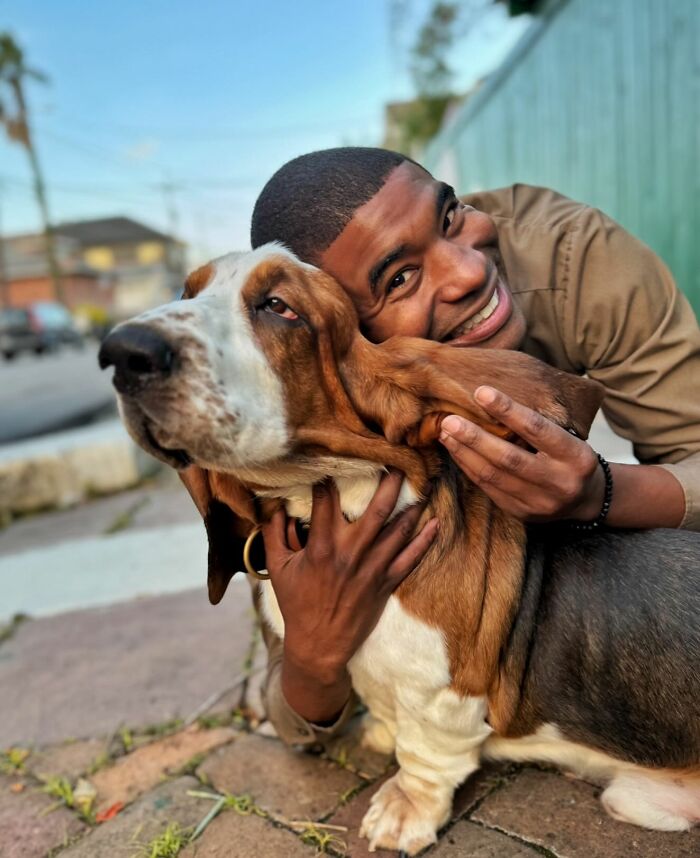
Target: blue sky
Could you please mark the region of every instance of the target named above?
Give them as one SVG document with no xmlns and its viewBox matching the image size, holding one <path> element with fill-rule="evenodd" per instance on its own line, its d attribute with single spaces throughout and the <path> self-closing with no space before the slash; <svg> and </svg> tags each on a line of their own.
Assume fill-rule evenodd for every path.
<svg viewBox="0 0 700 858">
<path fill-rule="evenodd" d="M 0 30 L 8 29 L 25 50 L 28 62 L 50 76 L 50 86 L 32 85 L 29 92 L 37 144 L 49 187 L 53 221 L 126 214 L 167 231 L 172 225 L 190 245 L 192 265 L 225 251 L 247 246 L 249 220 L 255 198 L 267 178 L 285 161 L 304 152 L 335 145 L 376 145 L 381 141 L 384 103 L 413 95 L 407 70 L 409 48 L 430 0 L 394 0 L 392 18 L 390 0 L 297 0 L 296 4 L 277 0 L 169 0 L 81 0 L 6 0 L 0 7 Z M 452 52 L 457 87 L 466 88 L 501 59 L 528 23 L 523 19 L 508 20 L 501 6 L 490 6 Z M 23 151 L 0 136 L 0 225 L 5 234 L 37 229 L 37 209 L 29 188 L 30 174 Z M 488 0 L 471 0 L 473 6 L 488 6 Z"/>
</svg>

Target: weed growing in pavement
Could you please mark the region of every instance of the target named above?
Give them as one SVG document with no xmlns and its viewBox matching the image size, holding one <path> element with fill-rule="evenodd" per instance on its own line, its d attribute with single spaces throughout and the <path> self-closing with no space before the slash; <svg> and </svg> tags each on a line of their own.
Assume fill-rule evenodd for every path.
<svg viewBox="0 0 700 858">
<path fill-rule="evenodd" d="M 39 790 L 57 799 L 62 803 L 69 808 L 73 808 L 75 804 L 75 800 L 72 787 L 70 783 L 66 778 L 54 776 L 50 776 L 44 785 Z"/>
<path fill-rule="evenodd" d="M 205 715 L 200 716 L 195 720 L 198 726 L 203 729 L 213 729 L 232 725 L 233 720 L 231 712 L 217 714 Z"/>
<path fill-rule="evenodd" d="M 86 781 L 79 779 L 76 790 L 65 777 L 50 776 L 39 790 L 59 800 L 56 803 L 47 807 L 44 813 L 50 813 L 62 805 L 77 812 L 84 821 L 91 825 L 95 822 L 93 806 L 93 802 L 96 794 L 94 788 Z M 85 786 L 85 790 L 80 789 Z"/>
<path fill-rule="evenodd" d="M 138 854 L 142 858 L 175 858 L 179 853 L 191 840 L 191 833 L 190 829 L 184 829 L 180 827 L 179 823 L 173 822 L 168 825 L 164 832 L 142 847 Z"/>
<path fill-rule="evenodd" d="M 134 743 L 134 740 L 132 731 L 125 727 L 120 729 L 119 734 L 125 753 L 129 753 L 133 747 Z"/>
<path fill-rule="evenodd" d="M 1 626 L 0 627 L 0 643 L 3 643 L 11 638 L 15 633 L 21 624 L 31 618 L 27 615 L 22 613 L 17 613 L 11 618 L 9 622 Z"/>
<path fill-rule="evenodd" d="M 188 790 L 186 795 L 198 798 L 203 798 L 215 801 L 214 805 L 196 827 L 191 836 L 192 841 L 196 839 L 222 810 L 231 809 L 240 815 L 255 815 L 265 818 L 269 817 L 268 812 L 255 804 L 254 800 L 249 794 L 237 795 L 226 793 L 222 794 L 197 790 Z"/>
<path fill-rule="evenodd" d="M 116 516 L 112 522 L 107 526 L 103 532 L 105 536 L 114 534 L 130 527 L 133 523 L 136 515 L 144 506 L 148 505 L 151 501 L 150 497 L 143 497 L 135 502 L 124 511 Z"/>
<path fill-rule="evenodd" d="M 15 775 L 24 771 L 24 763 L 30 754 L 29 750 L 19 747 L 10 747 L 0 753 L 0 772 L 9 775 Z"/>
<path fill-rule="evenodd" d="M 301 841 L 316 848 L 317 853 L 325 854 L 332 850 L 338 851 L 344 854 L 347 850 L 347 844 L 334 832 L 319 824 L 309 823 L 307 827 L 299 834 Z"/>
<path fill-rule="evenodd" d="M 176 772 L 176 776 L 194 775 L 195 771 L 201 764 L 207 756 L 205 752 L 201 752 L 196 754 L 189 760 Z"/>
</svg>

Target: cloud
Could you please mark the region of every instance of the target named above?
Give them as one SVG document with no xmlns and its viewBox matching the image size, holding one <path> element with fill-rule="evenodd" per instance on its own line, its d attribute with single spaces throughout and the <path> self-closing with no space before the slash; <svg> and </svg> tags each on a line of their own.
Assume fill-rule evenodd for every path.
<svg viewBox="0 0 700 858">
<path fill-rule="evenodd" d="M 160 140 L 150 137 L 148 138 L 143 138 L 124 150 L 125 155 L 129 160 L 141 162 L 151 160 L 158 152 L 160 148 Z"/>
</svg>

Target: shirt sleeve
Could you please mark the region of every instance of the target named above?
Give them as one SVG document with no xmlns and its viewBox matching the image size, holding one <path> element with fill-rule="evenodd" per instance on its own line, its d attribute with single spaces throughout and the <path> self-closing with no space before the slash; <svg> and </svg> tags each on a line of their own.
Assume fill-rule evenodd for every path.
<svg viewBox="0 0 700 858">
<path fill-rule="evenodd" d="M 635 454 L 642 464 L 661 464 L 679 480 L 686 498 L 686 511 L 682 526 L 700 531 L 700 330 L 693 311 L 662 261 L 646 246 L 596 209 L 585 208 L 570 230 L 562 274 L 564 299 L 561 309 L 564 338 L 571 362 L 607 388 L 602 410 L 616 433 L 632 441 Z"/>
<path fill-rule="evenodd" d="M 353 692 L 335 721 L 331 724 L 322 726 L 310 722 L 301 717 L 287 702 L 281 689 L 282 641 L 268 629 L 271 639 L 268 644 L 268 638 L 263 631 L 268 647 L 268 659 L 266 679 L 263 689 L 263 698 L 268 718 L 275 728 L 280 738 L 288 745 L 299 745 L 307 747 L 325 743 L 329 739 L 340 733 L 357 708 L 358 700 Z M 263 620 L 263 629 L 267 628 Z"/>
</svg>

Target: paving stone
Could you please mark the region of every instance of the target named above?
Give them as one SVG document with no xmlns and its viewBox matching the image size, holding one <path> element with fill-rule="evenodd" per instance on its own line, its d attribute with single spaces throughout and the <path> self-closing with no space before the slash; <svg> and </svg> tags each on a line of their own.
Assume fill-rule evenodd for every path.
<svg viewBox="0 0 700 858">
<path fill-rule="evenodd" d="M 193 828 L 206 814 L 211 807 L 211 801 L 188 796 L 186 791 L 202 787 L 194 777 L 184 777 L 164 784 L 141 798 L 111 820 L 98 826 L 79 842 L 60 853 L 61 858 L 132 858 L 136 855 L 145 854 L 144 847 L 153 839 L 162 833 L 170 823 L 176 822 L 184 829 Z"/>
<path fill-rule="evenodd" d="M 233 682 L 240 674 L 248 645 L 251 621 L 249 588 L 245 581 L 233 580 L 222 604 L 216 607 L 209 605 L 204 589 L 136 600 L 107 607 L 67 613 L 21 624 L 14 636 L 0 646 L 0 686 L 3 690 L 3 704 L 0 708 L 0 745 L 44 745 L 70 738 L 85 738 L 109 734 L 124 724 L 133 727 L 187 717 L 216 691 Z"/>
<path fill-rule="evenodd" d="M 46 810 L 56 803 L 55 799 L 38 791 L 25 781 L 0 775 L 0 857 L 5 858 L 43 858 L 49 851 L 67 843 L 87 830 L 87 826 L 72 812 L 65 808 L 58 808 L 50 813 Z M 24 791 L 17 793 L 12 791 L 11 786 L 17 783 L 24 783 Z"/>
<path fill-rule="evenodd" d="M 46 780 L 50 777 L 61 777 L 73 782 L 79 777 L 90 772 L 92 766 L 102 758 L 108 752 L 108 741 L 104 739 L 91 739 L 87 740 L 68 742 L 45 748 L 31 754 L 25 764 L 25 768 L 39 779 Z"/>
<path fill-rule="evenodd" d="M 347 855 L 354 857 L 361 856 L 368 856 L 368 841 L 364 838 L 360 838 L 359 833 L 361 822 L 369 806 L 371 798 L 386 780 L 397 770 L 394 764 L 391 771 L 371 786 L 363 790 L 335 813 L 328 822 L 335 825 L 344 826 L 348 829 L 347 835 L 342 835 L 348 846 Z M 459 818 L 492 790 L 501 780 L 504 767 L 489 765 L 472 776 L 456 793 L 451 818 L 453 820 Z M 384 850 L 380 850 L 374 854 L 388 858 L 396 853 Z"/>
<path fill-rule="evenodd" d="M 378 753 L 362 746 L 362 716 L 357 716 L 352 719 L 343 733 L 329 740 L 325 745 L 326 752 L 331 759 L 344 761 L 358 774 L 365 779 L 373 780 L 384 775 L 393 761 L 393 755 L 387 755 Z"/>
<path fill-rule="evenodd" d="M 228 811 L 220 814 L 207 828 L 200 838 L 181 852 L 178 858 L 261 858 L 313 858 L 318 854 L 314 848 L 303 844 L 297 836 L 287 830 L 277 827 L 271 822 L 254 815 L 242 816 L 232 811 Z"/>
<path fill-rule="evenodd" d="M 503 782 L 504 777 L 511 767 L 507 764 L 488 763 L 468 778 L 456 792 L 454 797 L 451 817 L 452 821 L 458 819 L 469 811 L 481 800 Z"/>
<path fill-rule="evenodd" d="M 251 795 L 256 804 L 276 816 L 292 820 L 319 820 L 332 812 L 339 805 L 342 795 L 362 782 L 357 776 L 317 757 L 289 749 L 279 741 L 246 734 L 233 743 L 212 753 L 199 768 L 196 774 L 206 777 L 219 792 Z"/>
<path fill-rule="evenodd" d="M 330 824 L 346 827 L 348 832 L 338 834 L 346 843 L 346 855 L 355 858 L 364 858 L 371 855 L 381 858 L 395 858 L 397 852 L 380 849 L 370 854 L 368 850 L 369 840 L 360 837 L 359 832 L 362 820 L 369 807 L 371 798 L 387 779 L 391 775 L 388 775 L 376 783 L 366 788 L 340 808 L 329 820 Z"/>
<path fill-rule="evenodd" d="M 525 769 L 510 783 L 487 797 L 473 815 L 473 819 L 546 848 L 561 858 L 687 858 L 700 855 L 700 829 L 687 833 L 652 832 L 629 824 L 617 822 L 609 817 L 598 800 L 599 790 L 586 783 L 531 769 Z"/>
<path fill-rule="evenodd" d="M 461 820 L 444 834 L 437 845 L 430 851 L 430 858 L 537 858 L 540 854 L 536 848 L 527 846 L 516 841 L 501 833 L 483 828 L 471 822 Z"/>
<path fill-rule="evenodd" d="M 233 740 L 238 733 L 230 728 L 204 730 L 195 726 L 144 746 L 117 760 L 111 767 L 103 769 L 89 779 L 98 792 L 96 807 L 97 812 L 104 811 L 118 802 L 127 804 L 160 782 L 168 775 L 176 773 L 196 757 Z"/>
</svg>

